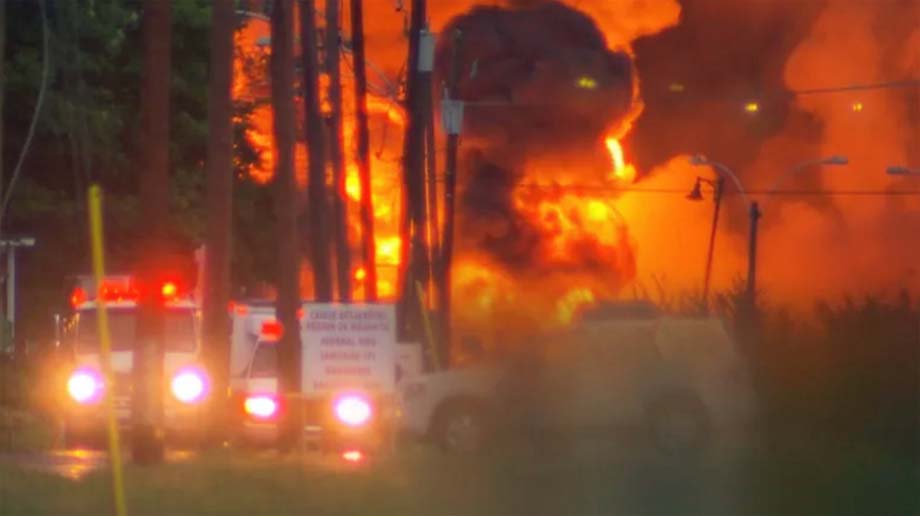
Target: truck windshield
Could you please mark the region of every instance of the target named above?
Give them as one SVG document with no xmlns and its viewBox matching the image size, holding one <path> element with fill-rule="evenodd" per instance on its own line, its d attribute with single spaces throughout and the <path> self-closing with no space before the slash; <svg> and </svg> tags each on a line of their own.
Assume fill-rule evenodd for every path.
<svg viewBox="0 0 920 516">
<path fill-rule="evenodd" d="M 250 377 L 258 378 L 273 377 L 277 375 L 277 362 L 276 343 L 259 342 L 253 357 L 250 373 Z"/>
<path fill-rule="evenodd" d="M 194 311 L 189 309 L 174 309 L 167 311 L 165 321 L 165 350 L 173 352 L 194 352 L 196 348 L 195 317 Z M 134 347 L 136 336 L 136 314 L 135 310 L 115 309 L 108 309 L 109 328 L 112 351 L 131 351 Z M 77 331 L 76 347 L 78 352 L 86 353 L 95 351 L 99 349 L 97 326 L 97 315 L 94 309 L 81 311 Z"/>
</svg>

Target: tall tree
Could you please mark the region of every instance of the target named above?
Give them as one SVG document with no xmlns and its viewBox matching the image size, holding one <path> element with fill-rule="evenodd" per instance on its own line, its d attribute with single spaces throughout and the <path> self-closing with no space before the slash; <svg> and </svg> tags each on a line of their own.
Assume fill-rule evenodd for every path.
<svg viewBox="0 0 920 516">
<path fill-rule="evenodd" d="M 300 332 L 297 314 L 300 304 L 299 279 L 299 252 L 297 224 L 297 187 L 294 169 L 294 154 L 296 134 L 294 95 L 293 0 L 276 0 L 273 5 L 271 17 L 272 48 L 270 61 L 271 69 L 271 87 L 276 153 L 274 182 L 278 263 L 276 282 L 278 294 L 276 305 L 276 318 L 281 323 L 283 331 L 278 347 L 279 362 L 281 366 L 280 385 L 282 393 L 291 393 L 300 391 L 299 379 L 300 359 Z M 297 416 L 300 410 L 289 410 L 284 420 L 280 445 L 285 450 L 293 448 L 299 435 Z"/>
<path fill-rule="evenodd" d="M 318 81 L 319 71 L 315 15 L 316 17 L 315 0 L 301 0 L 301 40 L 305 118 L 305 123 L 309 148 L 308 179 L 308 200 L 312 265 L 314 277 L 315 300 L 322 302 L 332 301 L 332 288 L 329 243 L 327 225 L 327 191 L 325 179 L 325 142 L 322 116 L 320 111 Z"/>
<path fill-rule="evenodd" d="M 375 238 L 371 181 L 370 150 L 367 104 L 367 83 L 363 20 L 363 9 L 362 0 L 351 0 L 351 19 L 353 62 L 355 81 L 355 105 L 357 148 L 357 160 L 359 172 L 361 196 L 360 211 L 362 230 L 362 260 L 365 272 L 364 289 L 366 301 L 377 301 L 377 279 Z"/>
<path fill-rule="evenodd" d="M 213 385 L 213 404 L 211 412 L 211 437 L 217 442 L 222 441 L 227 399 L 220 394 L 227 392 L 229 368 L 229 322 L 226 309 L 230 296 L 230 269 L 233 171 L 232 83 L 235 19 L 233 1 L 221 0 L 214 3 L 211 16 L 210 51 L 210 74 L 208 88 L 208 132 L 206 166 L 206 196 L 207 212 L 205 268 L 204 286 L 203 315 L 204 342 Z"/>
<path fill-rule="evenodd" d="M 149 237 L 142 240 L 143 250 L 138 268 L 140 287 L 140 299 L 133 367 L 135 384 L 133 408 L 134 426 L 132 433 L 133 457 L 135 462 L 143 464 L 160 462 L 163 458 L 162 422 L 163 404 L 163 335 L 165 314 L 159 287 L 162 277 L 162 264 L 166 254 L 165 247 L 169 199 L 169 124 L 171 69 L 171 33 L 172 11 L 171 3 L 158 0 L 144 0 L 142 22 L 143 53 L 144 57 L 141 93 L 141 135 L 140 150 L 142 169 L 140 199 L 142 218 L 149 230 Z"/>
<path fill-rule="evenodd" d="M 339 51 L 340 47 L 340 25 L 339 2 L 335 0 L 326 0 L 325 65 L 330 80 L 329 91 L 329 98 L 331 109 L 329 120 L 330 150 L 330 160 L 333 172 L 333 214 L 335 237 L 337 280 L 339 299 L 344 302 L 351 302 L 351 265 L 346 215 L 345 168 L 342 126 L 342 100 Z"/>
</svg>

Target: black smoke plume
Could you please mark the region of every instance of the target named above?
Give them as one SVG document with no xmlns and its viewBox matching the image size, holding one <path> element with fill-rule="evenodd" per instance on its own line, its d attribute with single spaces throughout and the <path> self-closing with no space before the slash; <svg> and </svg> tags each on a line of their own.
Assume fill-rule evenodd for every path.
<svg viewBox="0 0 920 516">
<path fill-rule="evenodd" d="M 554 1 L 542 2 L 517 2 L 515 8 L 477 7 L 451 21 L 441 32 L 435 63 L 435 87 L 440 98 L 455 55 L 459 66 L 458 97 L 466 102 L 460 176 L 462 194 L 458 204 L 460 245 L 488 252 L 496 261 L 519 272 L 544 268 L 589 268 L 618 259 L 597 254 L 605 251 L 595 242 L 582 242 L 578 250 L 586 255 L 566 264 L 540 262 L 544 234 L 515 209 L 511 194 L 520 184 L 528 162 L 551 160 L 561 164 L 560 171 L 571 176 L 571 169 L 595 171 L 598 175 L 583 178 L 582 182 L 598 182 L 611 167 L 603 141 L 605 133 L 630 110 L 633 100 L 633 65 L 628 54 L 609 50 L 602 32 L 586 14 Z M 457 49 L 451 46 L 457 30 L 462 35 Z"/>
</svg>

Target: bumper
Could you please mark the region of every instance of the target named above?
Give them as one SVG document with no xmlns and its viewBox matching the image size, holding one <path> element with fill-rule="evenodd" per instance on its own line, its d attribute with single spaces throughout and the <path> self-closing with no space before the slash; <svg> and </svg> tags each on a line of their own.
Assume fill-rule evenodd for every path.
<svg viewBox="0 0 920 516">
<path fill-rule="evenodd" d="M 203 405 L 178 405 L 170 403 L 164 407 L 163 420 L 163 428 L 166 433 L 186 436 L 195 434 L 204 428 L 204 422 L 205 414 Z M 73 431 L 84 433 L 91 433 L 106 430 L 106 411 L 104 403 L 90 406 L 71 406 L 68 411 L 67 418 L 67 426 Z M 120 430 L 129 430 L 132 425 L 132 412 L 129 400 L 116 400 L 115 407 L 116 418 Z"/>
</svg>

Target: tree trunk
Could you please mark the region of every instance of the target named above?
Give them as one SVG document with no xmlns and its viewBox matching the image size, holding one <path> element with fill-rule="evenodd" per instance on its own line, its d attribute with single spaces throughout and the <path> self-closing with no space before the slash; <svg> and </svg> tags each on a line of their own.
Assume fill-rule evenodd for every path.
<svg viewBox="0 0 920 516">
<path fill-rule="evenodd" d="M 212 401 L 210 438 L 213 444 L 219 444 L 225 437 L 227 402 L 226 394 L 229 384 L 229 321 L 227 309 L 230 298 L 230 274 L 233 162 L 232 98 L 231 93 L 234 44 L 235 18 L 233 3 L 229 1 L 218 1 L 212 6 L 210 44 L 210 71 L 208 97 L 208 133 L 206 166 L 207 194 L 207 215 L 205 267 L 205 277 L 199 279 L 203 284 L 203 340 L 212 383 Z"/>
<path fill-rule="evenodd" d="M 299 253 L 297 223 L 297 188 L 294 170 L 294 154 L 296 134 L 294 95 L 293 8 L 293 0 L 276 0 L 273 5 L 271 20 L 272 49 L 271 54 L 271 86 L 276 152 L 274 183 L 277 249 L 278 255 L 276 284 L 278 295 L 276 303 L 276 317 L 284 330 L 278 345 L 278 358 L 280 377 L 280 392 L 287 395 L 300 391 L 300 333 L 297 313 L 300 306 L 299 279 Z M 279 444 L 283 450 L 290 450 L 296 443 L 300 434 L 298 416 L 300 411 L 295 409 L 288 411 L 282 423 L 282 430 Z"/>
<path fill-rule="evenodd" d="M 143 76 L 141 90 L 142 139 L 140 143 L 142 172 L 140 183 L 141 220 L 149 227 L 149 236 L 143 241 L 138 274 L 140 293 L 133 367 L 135 388 L 133 401 L 134 427 L 132 434 L 133 456 L 136 463 L 145 464 L 162 462 L 163 456 L 162 423 L 163 419 L 164 363 L 163 337 L 165 312 L 160 295 L 161 269 L 166 253 L 166 223 L 168 215 L 169 177 L 169 123 L 171 67 L 171 3 L 157 0 L 145 0 L 142 21 L 144 53 Z"/>
<path fill-rule="evenodd" d="M 373 302 L 377 300 L 377 283 L 376 254 L 371 179 L 370 148 L 367 107 L 367 85 L 363 25 L 363 11 L 362 0 L 351 0 L 351 17 L 353 60 L 355 80 L 355 102 L 357 149 L 357 161 L 359 168 L 361 195 L 360 211 L 362 226 L 362 259 L 366 275 L 364 282 L 365 301 Z"/>
<path fill-rule="evenodd" d="M 338 0 L 326 0 L 326 69 L 330 79 L 329 96 L 332 111 L 330 118 L 330 159 L 333 171 L 333 180 L 334 190 L 332 199 L 334 224 L 338 291 L 340 301 L 351 302 L 351 267 L 346 210 L 344 147 L 342 129 L 342 98 L 339 59 L 340 25 L 339 4 Z"/>
<path fill-rule="evenodd" d="M 309 216 L 312 262 L 314 278 L 314 298 L 321 303 L 333 300 L 327 217 L 327 190 L 325 180 L 325 156 L 323 123 L 319 105 L 318 77 L 319 71 L 315 21 L 315 0 L 301 0 L 301 41 L 305 114 L 305 124 L 309 148 L 308 195 Z"/>
</svg>

